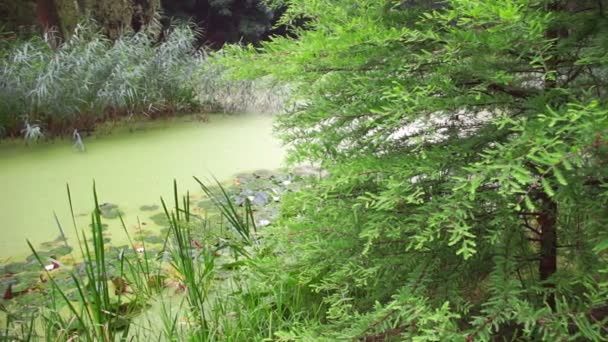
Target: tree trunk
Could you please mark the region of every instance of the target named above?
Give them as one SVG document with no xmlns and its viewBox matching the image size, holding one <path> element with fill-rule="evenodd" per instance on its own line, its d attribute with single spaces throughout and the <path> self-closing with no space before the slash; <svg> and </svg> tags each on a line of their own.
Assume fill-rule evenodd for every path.
<svg viewBox="0 0 608 342">
<path fill-rule="evenodd" d="M 540 231 L 539 248 L 539 275 L 544 288 L 548 290 L 546 302 L 554 312 L 556 308 L 554 289 L 555 285 L 548 280 L 557 270 L 557 204 L 545 193 L 541 191 L 537 198 L 541 204 L 541 209 L 537 221 Z M 555 55 L 546 65 L 546 70 L 547 76 L 544 81 L 544 86 L 546 93 L 557 87 L 557 59 Z M 558 43 L 558 39 L 567 37 L 569 31 L 564 27 L 551 27 L 545 34 L 546 38 L 555 39 L 552 44 L 554 48 Z M 553 12 L 565 11 L 568 4 L 561 1 L 555 1 L 546 5 L 547 10 Z M 551 103 L 550 105 L 559 105 L 559 103 Z M 556 73 L 550 77 L 549 73 Z"/>
<path fill-rule="evenodd" d="M 53 0 L 36 0 L 36 15 L 39 23 L 43 30 L 46 32 L 54 27 L 59 27 L 58 15 Z"/>
<path fill-rule="evenodd" d="M 78 2 L 75 0 L 54 0 L 56 10 L 58 17 L 58 27 L 64 38 L 68 39 L 71 35 L 76 27 L 80 19 L 80 10 Z"/>
<path fill-rule="evenodd" d="M 543 286 L 549 290 L 546 301 L 553 311 L 555 308 L 555 295 L 553 292 L 555 285 L 547 281 L 557 270 L 557 204 L 547 195 L 543 193 L 540 197 L 543 206 L 537 219 L 540 232 L 540 247 L 539 270 L 540 280 L 544 283 Z"/>
<path fill-rule="evenodd" d="M 548 290 L 546 301 L 553 311 L 556 309 L 555 295 L 554 291 L 555 285 L 548 280 L 557 270 L 557 244 L 558 240 L 557 225 L 558 206 L 555 201 L 542 191 L 537 198 L 541 203 L 541 211 L 537 219 L 538 224 L 540 231 L 540 242 L 539 275 L 544 287 Z M 547 5 L 547 10 L 554 12 L 576 12 L 580 10 L 593 10 L 598 11 L 599 15 L 603 15 L 603 2 L 607 0 L 568 0 L 566 1 L 555 1 Z M 544 87 L 547 92 L 557 87 L 557 80 L 559 76 L 559 71 L 557 65 L 560 57 L 556 55 L 547 62 L 547 73 L 554 73 L 553 77 L 547 77 L 544 83 Z M 554 46 L 558 45 L 560 39 L 566 39 L 570 34 L 568 26 L 556 26 L 547 30 L 546 37 L 550 39 L 554 39 Z M 557 99 L 549 105 L 558 106 L 562 105 L 565 99 Z"/>
</svg>

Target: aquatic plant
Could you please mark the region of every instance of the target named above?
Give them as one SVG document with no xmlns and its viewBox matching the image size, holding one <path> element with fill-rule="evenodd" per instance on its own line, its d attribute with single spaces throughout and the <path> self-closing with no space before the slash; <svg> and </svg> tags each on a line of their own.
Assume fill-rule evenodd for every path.
<svg viewBox="0 0 608 342">
<path fill-rule="evenodd" d="M 15 288 L 15 305 L 22 305 L 43 291 L 47 295 L 31 306 L 32 319 L 24 313 L 16 314 L 11 310 L 6 310 L 10 317 L 5 333 L 0 332 L 0 339 L 9 336 L 16 339 L 68 340 L 72 338 L 87 341 L 142 340 L 163 335 L 169 340 L 189 340 L 206 341 L 222 339 L 226 336 L 244 337 L 243 332 L 238 331 L 239 325 L 234 325 L 229 310 L 233 310 L 234 300 L 222 300 L 224 290 L 213 296 L 209 296 L 218 280 L 224 286 L 230 286 L 230 291 L 245 291 L 248 285 L 242 283 L 231 273 L 247 264 L 252 256 L 251 247 L 258 247 L 253 210 L 247 201 L 242 208 L 235 205 L 231 196 L 237 190 L 224 188 L 219 182 L 212 188 L 197 179 L 216 209 L 207 205 L 206 210 L 218 210 L 224 218 L 219 225 L 212 225 L 208 218 L 195 215 L 190 205 L 190 194 L 180 197 L 174 181 L 174 205 L 170 207 L 161 199 L 163 213 L 168 229 L 159 250 L 151 249 L 140 223 L 135 236 L 131 234 L 119 211 L 117 215 L 130 245 L 117 248 L 109 246 L 104 237 L 103 211 L 108 208 L 117 209 L 117 205 L 99 202 L 95 188 L 93 190 L 94 207 L 88 232 L 77 230 L 70 189 L 67 188 L 69 207 L 83 262 L 73 262 L 72 248 L 67 245 L 64 226 L 56 219 L 61 234 L 59 238 L 44 245 L 51 250 L 39 251 L 28 241 L 33 254 L 29 259 L 35 262 L 5 265 L 7 272 L 32 268 L 27 274 L 18 274 L 18 282 L 36 282 L 36 289 Z M 147 322 L 137 319 L 153 301 L 161 301 L 161 323 Z M 178 293 L 181 299 L 177 312 L 162 300 L 169 293 Z M 70 265 L 55 259 L 54 255 L 60 255 L 70 253 Z M 232 251 L 232 256 L 221 253 L 224 249 Z M 42 308 L 40 300 L 47 300 Z M 266 186 L 274 181 L 268 178 Z"/>
<path fill-rule="evenodd" d="M 220 193 L 215 193 L 210 187 L 196 177 L 194 178 L 204 192 L 215 206 L 221 213 L 223 217 L 227 219 L 230 226 L 234 229 L 245 244 L 249 246 L 253 245 L 255 241 L 253 235 L 257 232 L 250 199 L 244 199 L 245 209 L 241 214 L 237 209 L 231 197 L 221 183 L 216 178 L 215 181 Z M 247 253 L 240 249 L 240 252 L 246 255 Z"/>
<path fill-rule="evenodd" d="M 87 232 L 77 232 L 80 250 L 83 261 L 79 266 L 71 269 L 52 259 L 49 268 L 44 254 L 37 251 L 28 239 L 28 244 L 34 256 L 44 271 L 44 279 L 50 283 L 50 296 L 51 304 L 48 310 L 41 308 L 45 339 L 66 340 L 77 337 L 89 341 L 112 341 L 116 338 L 125 338 L 129 333 L 132 315 L 144 307 L 140 304 L 142 291 L 131 292 L 131 283 L 140 284 L 137 279 L 151 275 L 149 265 L 136 267 L 125 256 L 124 251 L 119 251 L 116 257 L 109 257 L 109 249 L 103 234 L 104 226 L 102 222 L 101 206 L 94 187 L 93 194 L 95 207 L 91 217 L 91 239 L 87 239 Z M 68 274 L 70 281 L 65 285 L 56 273 L 61 269 Z M 75 223 L 70 191 L 68 186 L 68 198 L 73 221 Z M 67 313 L 60 314 L 62 307 L 67 309 Z M 59 225 L 60 231 L 64 229 Z"/>
</svg>

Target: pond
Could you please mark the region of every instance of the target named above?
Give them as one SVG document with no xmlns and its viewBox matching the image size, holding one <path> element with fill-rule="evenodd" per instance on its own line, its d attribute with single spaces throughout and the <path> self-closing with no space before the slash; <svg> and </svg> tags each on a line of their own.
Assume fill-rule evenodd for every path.
<svg viewBox="0 0 608 342">
<path fill-rule="evenodd" d="M 78 151 L 69 139 L 27 146 L 22 142 L 0 142 L 0 261 L 19 260 L 31 254 L 25 240 L 30 239 L 36 248 L 45 242 L 55 240 L 60 234 L 54 216 L 55 212 L 71 245 L 76 245 L 76 236 L 72 222 L 66 188 L 69 183 L 78 229 L 86 228 L 90 221 L 90 214 L 93 207 L 93 182 L 95 182 L 100 203 L 116 204 L 122 213 L 128 230 L 140 227 L 153 231 L 160 229 L 149 217 L 161 212 L 159 207 L 161 195 L 172 203 L 173 179 L 177 180 L 180 193 L 190 190 L 199 195 L 200 189 L 192 176 L 202 179 L 214 177 L 229 182 L 235 173 L 253 171 L 257 169 L 275 169 L 281 166 L 283 152 L 279 142 L 272 135 L 272 117 L 253 115 L 211 115 L 208 122 L 200 122 L 190 117 L 168 120 L 130 124 L 107 135 L 84 137 L 85 152 Z M 113 244 L 126 243 L 126 238 L 119 219 L 105 219 Z"/>
</svg>

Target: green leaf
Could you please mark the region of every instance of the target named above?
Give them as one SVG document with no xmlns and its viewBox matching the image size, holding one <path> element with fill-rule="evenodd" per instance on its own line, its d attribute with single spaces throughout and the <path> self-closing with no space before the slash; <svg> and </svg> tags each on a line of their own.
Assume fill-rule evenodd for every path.
<svg viewBox="0 0 608 342">
<path fill-rule="evenodd" d="M 536 209 L 536 207 L 533 203 L 529 196 L 527 194 L 524 199 L 525 204 L 528 209 L 532 211 Z"/>
<path fill-rule="evenodd" d="M 564 177 L 564 176 L 560 170 L 556 167 L 553 168 L 553 173 L 555 176 L 557 180 L 561 185 L 566 186 L 568 185 L 568 183 Z"/>
<path fill-rule="evenodd" d="M 542 178 L 541 183 L 543 189 L 545 193 L 551 197 L 552 197 L 555 195 L 555 191 L 554 191 L 549 183 L 546 178 Z"/>
<path fill-rule="evenodd" d="M 596 253 L 604 252 L 603 251 L 608 249 L 608 239 L 605 239 L 601 241 L 593 248 L 593 251 Z"/>
</svg>

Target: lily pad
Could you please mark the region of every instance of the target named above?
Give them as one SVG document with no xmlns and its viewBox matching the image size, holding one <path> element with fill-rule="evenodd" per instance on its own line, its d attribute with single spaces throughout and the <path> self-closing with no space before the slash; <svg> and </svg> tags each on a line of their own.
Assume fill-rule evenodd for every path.
<svg viewBox="0 0 608 342">
<path fill-rule="evenodd" d="M 100 205 L 99 206 L 100 212 L 102 217 L 106 219 L 114 219 L 119 217 L 119 215 L 123 215 L 125 213 L 120 210 L 119 211 L 118 205 L 110 203 L 104 203 Z"/>
<path fill-rule="evenodd" d="M 244 205 L 245 201 L 246 201 L 247 197 L 243 196 L 237 196 L 234 198 L 234 202 L 237 206 L 241 206 Z"/>
<path fill-rule="evenodd" d="M 111 237 L 110 237 L 106 235 L 104 235 L 103 240 L 104 244 L 107 244 L 111 242 Z M 92 237 L 86 240 L 89 242 L 92 243 L 94 242 Z"/>
<path fill-rule="evenodd" d="M 52 241 L 48 241 L 41 243 L 41 245 L 40 246 L 45 249 L 51 249 L 63 243 L 63 238 L 61 238 L 61 240 L 56 239 Z"/>
<path fill-rule="evenodd" d="M 149 235 L 151 236 L 146 236 L 143 240 L 144 242 L 154 244 L 163 244 L 165 241 L 162 237 L 154 235 Z"/>
<path fill-rule="evenodd" d="M 38 256 L 44 261 L 46 259 L 52 256 L 52 253 L 49 251 L 37 251 Z M 26 259 L 27 262 L 30 263 L 38 263 L 38 259 L 36 258 L 35 254 L 30 254 Z"/>
<path fill-rule="evenodd" d="M 22 291 L 32 287 L 36 285 L 40 281 L 40 277 L 41 273 L 39 272 L 23 272 L 16 275 L 14 279 L 18 282 L 13 286 L 13 291 Z"/>
<path fill-rule="evenodd" d="M 102 230 L 107 230 L 108 226 L 109 228 L 108 224 L 102 223 Z M 93 228 L 93 224 L 89 224 L 89 226 L 88 224 L 89 228 Z M 104 216 L 106 219 L 107 217 Z M 102 215 L 103 216 L 103 212 Z"/>
<path fill-rule="evenodd" d="M 161 226 L 168 226 L 169 224 L 169 222 L 165 214 L 166 213 L 160 212 L 162 213 L 158 213 L 149 217 L 156 225 Z"/>
<path fill-rule="evenodd" d="M 267 204 L 269 202 L 270 198 L 269 194 L 268 193 L 264 191 L 261 191 L 256 193 L 254 199 L 253 198 L 253 203 L 259 206 L 263 206 Z"/>
<path fill-rule="evenodd" d="M 270 170 L 262 169 L 261 170 L 257 170 L 252 173 L 255 178 L 271 178 L 275 177 L 276 173 Z"/>
<path fill-rule="evenodd" d="M 100 210 L 117 209 L 118 207 L 118 205 L 116 204 L 106 202 L 99 205 Z"/>
<path fill-rule="evenodd" d="M 211 200 L 207 199 L 206 200 L 202 200 L 197 203 L 197 207 L 201 209 L 209 210 L 213 210 L 217 208 L 215 207 L 214 203 Z"/>
<path fill-rule="evenodd" d="M 40 268 L 38 261 L 34 261 L 30 262 L 16 262 L 5 265 L 5 272 L 14 274 L 22 272 L 27 271 L 39 270 Z"/>
<path fill-rule="evenodd" d="M 67 246 L 66 245 L 62 246 L 59 246 L 50 250 L 49 253 L 54 256 L 57 257 L 63 256 L 68 254 L 72 252 L 73 248 L 71 246 Z"/>
</svg>

